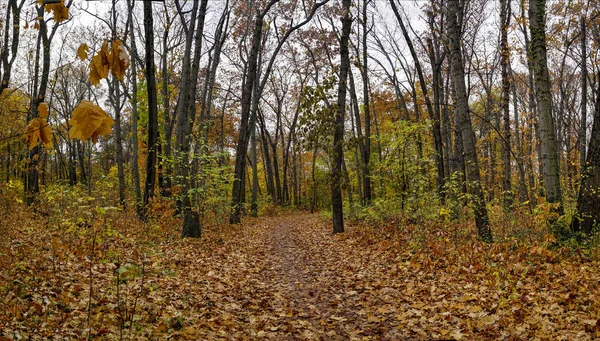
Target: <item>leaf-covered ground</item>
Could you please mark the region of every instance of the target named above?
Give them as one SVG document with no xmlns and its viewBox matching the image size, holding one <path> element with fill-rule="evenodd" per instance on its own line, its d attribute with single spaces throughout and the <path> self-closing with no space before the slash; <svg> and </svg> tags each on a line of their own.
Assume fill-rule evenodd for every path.
<svg viewBox="0 0 600 341">
<path fill-rule="evenodd" d="M 74 221 L 76 229 L 57 226 L 42 216 L 36 217 L 23 208 L 4 212 L 2 227 L 0 289 L 0 339 L 86 339 L 102 339 L 207 340 L 211 339 L 336 340 L 498 339 L 505 340 L 587 340 L 600 337 L 599 264 L 593 258 L 561 249 L 552 251 L 538 244 L 510 242 L 488 246 L 475 241 L 459 242 L 444 229 L 430 226 L 384 227 L 349 226 L 346 234 L 332 235 L 329 222 L 316 215 L 298 213 L 258 219 L 247 219 L 243 225 L 207 228 L 201 240 L 178 240 L 178 221 L 166 214 L 145 225 L 121 213 L 106 213 L 107 218 L 97 217 L 89 225 L 84 221 Z"/>
</svg>

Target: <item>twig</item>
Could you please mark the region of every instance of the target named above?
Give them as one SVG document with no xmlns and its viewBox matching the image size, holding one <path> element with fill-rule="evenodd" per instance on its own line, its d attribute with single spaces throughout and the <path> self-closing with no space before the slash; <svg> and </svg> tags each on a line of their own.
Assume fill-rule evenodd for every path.
<svg viewBox="0 0 600 341">
<path fill-rule="evenodd" d="M 117 277 L 116 281 L 117 289 L 116 287 L 117 293 L 117 305 L 119 316 L 119 340 L 122 340 L 123 334 L 122 336 L 122 332 L 124 324 L 124 320 L 122 311 L 122 307 L 120 295 L 120 266 L 121 268 L 120 261 L 120 257 L 117 257 L 117 262 L 118 266 L 115 270 Z"/>
<path fill-rule="evenodd" d="M 15 134 L 2 139 L 0 139 L 0 143 L 2 143 L 15 138 L 32 133 L 33 132 L 39 131 L 46 127 L 50 125 L 47 122 L 46 124 L 42 126 L 37 129 L 31 131 L 20 133 Z"/>
<path fill-rule="evenodd" d="M 141 279 L 140 288 L 134 300 L 134 302 L 131 313 L 129 326 L 131 329 L 133 322 L 136 308 L 138 299 L 141 295 L 143 291 L 143 287 L 145 278 L 145 254 L 143 254 L 141 271 L 142 271 L 141 275 Z"/>
<path fill-rule="evenodd" d="M 87 340 L 91 340 L 91 327 L 90 323 L 91 315 L 91 304 L 93 284 L 93 274 L 92 270 L 94 253 L 95 247 L 95 243 L 97 230 L 95 229 L 94 228 L 93 236 L 91 254 L 90 258 L 89 277 L 89 287 L 88 308 L 87 321 L 88 327 L 88 331 Z"/>
</svg>

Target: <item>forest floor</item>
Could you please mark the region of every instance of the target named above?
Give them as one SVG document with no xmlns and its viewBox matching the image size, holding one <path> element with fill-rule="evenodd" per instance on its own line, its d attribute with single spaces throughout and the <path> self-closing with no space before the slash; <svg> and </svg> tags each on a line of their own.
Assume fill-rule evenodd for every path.
<svg viewBox="0 0 600 341">
<path fill-rule="evenodd" d="M 256 219 L 247 218 L 242 225 L 207 228 L 200 240 L 179 240 L 177 220 L 167 215 L 157 218 L 154 224 L 140 224 L 135 218 L 119 213 L 96 219 L 90 226 L 78 220 L 77 231 L 52 226 L 52 221 L 27 213 L 26 207 L 5 212 L 0 250 L 0 339 L 100 339 L 209 340 L 213 339 L 332 340 L 427 340 L 431 339 L 586 340 L 600 337 L 600 263 L 588 256 L 572 251 L 550 250 L 538 243 L 511 242 L 485 245 L 474 240 L 459 242 L 441 227 L 380 227 L 348 226 L 345 234 L 332 234 L 329 222 L 317 214 L 290 213 Z"/>
</svg>

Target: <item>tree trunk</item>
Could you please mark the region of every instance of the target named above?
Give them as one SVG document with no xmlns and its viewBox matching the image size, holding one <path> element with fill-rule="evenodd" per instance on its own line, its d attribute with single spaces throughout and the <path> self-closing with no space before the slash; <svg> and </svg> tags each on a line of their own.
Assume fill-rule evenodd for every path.
<svg viewBox="0 0 600 341">
<path fill-rule="evenodd" d="M 332 204 L 333 226 L 333 233 L 340 233 L 344 232 L 343 210 L 343 201 L 341 188 L 342 176 L 343 143 L 344 127 L 344 120 L 346 101 L 346 86 L 348 74 L 350 67 L 349 52 L 348 47 L 352 21 L 350 12 L 351 0 L 342 0 L 344 15 L 342 18 L 342 33 L 340 39 L 340 58 L 341 56 L 337 101 L 337 110 L 335 114 L 332 166 L 331 174 L 332 184 Z"/>
<path fill-rule="evenodd" d="M 258 181 L 257 158 L 256 147 L 257 149 L 256 142 L 256 130 L 254 126 L 251 133 L 251 147 L 252 169 L 252 188 L 251 209 L 251 213 L 253 217 L 258 217 L 258 205 L 257 203 L 259 186 Z"/>
<path fill-rule="evenodd" d="M 462 139 L 467 172 L 468 188 L 473 197 L 473 205 L 476 225 L 479 237 L 486 242 L 492 242 L 493 238 L 489 224 L 487 213 L 486 204 L 482 187 L 478 163 L 475 146 L 475 136 L 473 131 L 469 114 L 467 95 L 464 76 L 465 77 L 461 46 L 461 36 L 457 20 L 459 14 L 458 1 L 450 1 L 448 4 L 448 34 L 450 42 L 450 48 L 451 68 L 453 83 L 456 93 L 456 107 L 455 114 L 459 116 Z"/>
<path fill-rule="evenodd" d="M 362 150 L 363 183 L 364 205 L 370 205 L 372 198 L 371 188 L 370 169 L 371 139 L 371 124 L 369 96 L 368 60 L 367 45 L 367 0 L 363 0 L 362 13 L 362 58 L 361 73 L 363 84 L 363 100 L 365 125 L 364 138 L 364 149 Z"/>
<path fill-rule="evenodd" d="M 573 218 L 572 225 L 573 232 L 581 232 L 587 235 L 597 231 L 598 223 L 600 223 L 600 126 L 600 82 L 598 88 L 595 108 L 594 112 L 593 125 L 589 143 L 584 171 L 581 177 L 581 181 L 577 203 L 577 216 Z"/>
<path fill-rule="evenodd" d="M 80 175 L 83 183 L 87 184 L 88 182 L 88 178 L 86 173 L 85 162 L 85 147 L 82 142 L 83 141 L 76 140 L 75 142 L 77 153 L 77 157 L 80 169 Z"/>
<path fill-rule="evenodd" d="M 356 160 L 357 164 L 357 173 L 358 179 L 357 184 L 360 204 L 364 206 L 366 204 L 364 192 L 364 187 L 366 183 L 364 179 L 365 176 L 364 171 L 365 158 L 366 153 L 365 140 L 362 131 L 362 126 L 360 116 L 360 112 L 352 70 L 348 70 L 348 76 L 351 105 L 351 118 L 354 132 L 354 124 L 356 127 L 356 135 L 360 157 L 362 161 L 362 166 L 357 154 Z"/>
<path fill-rule="evenodd" d="M 274 180 L 272 162 L 270 155 L 269 148 L 270 144 L 267 138 L 268 131 L 267 133 L 262 113 L 259 116 L 259 122 L 261 137 L 261 145 L 263 150 L 264 160 L 264 166 L 265 170 L 267 191 L 271 197 L 271 200 L 274 204 L 276 201 L 276 196 L 274 184 Z"/>
<path fill-rule="evenodd" d="M 585 167 L 586 157 L 586 133 L 587 127 L 586 123 L 587 117 L 587 76 L 588 78 L 587 60 L 586 25 L 584 16 L 581 17 L 581 29 L 580 33 L 581 37 L 581 89 L 581 114 L 578 141 L 580 160 L 580 172 L 583 173 Z"/>
<path fill-rule="evenodd" d="M 168 63 L 168 38 L 171 26 L 167 25 L 162 40 L 161 71 L 161 88 L 163 113 L 164 127 L 164 144 L 161 148 L 160 162 L 161 166 L 159 177 L 159 187 L 163 196 L 168 197 L 171 195 L 171 190 L 172 184 L 171 179 L 172 175 L 171 164 L 171 154 L 172 134 L 176 116 L 172 114 L 170 108 L 171 108 L 168 87 L 169 80 Z"/>
<path fill-rule="evenodd" d="M 131 166 L 132 174 L 132 178 L 136 200 L 136 210 L 139 216 L 143 216 L 142 194 L 140 184 L 139 162 L 138 131 L 138 109 L 137 86 L 137 71 L 136 62 L 137 50 L 135 40 L 135 34 L 133 18 L 133 0 L 128 1 L 129 9 L 128 13 L 130 25 L 130 36 L 131 42 L 130 46 L 132 58 L 131 57 L 130 73 L 132 88 L 131 110 L 132 138 L 131 142 L 132 146 L 132 162 Z"/>
<path fill-rule="evenodd" d="M 0 95 L 9 86 L 10 82 L 12 67 L 16 59 L 18 52 L 20 33 L 20 16 L 22 8 L 26 0 L 21 0 L 18 4 L 16 0 L 8 1 L 8 5 L 6 9 L 6 18 L 4 22 L 4 40 L 2 44 L 2 48 L 0 51 L 1 80 L 0 85 Z M 12 25 L 9 24 L 12 15 Z M 12 30 L 12 36 L 8 33 Z"/>
<path fill-rule="evenodd" d="M 284 179 L 284 192 L 287 192 L 288 188 L 287 173 L 289 166 L 289 161 L 290 149 L 292 142 L 292 138 L 296 135 L 295 131 L 298 120 L 299 115 L 301 108 L 301 102 L 302 96 L 299 96 L 298 101 L 296 104 L 296 108 L 292 122 L 290 128 L 287 142 L 285 146 L 284 155 L 284 165 L 283 169 Z M 301 94 L 305 82 L 307 78 L 303 78 L 300 82 L 300 87 L 299 91 Z M 286 198 L 289 204 L 289 196 Z"/>
<path fill-rule="evenodd" d="M 544 185 L 546 198 L 547 202 L 558 204 L 557 212 L 562 215 L 563 211 L 559 173 L 559 165 L 556 135 L 554 120 L 552 114 L 552 107 L 550 78 L 547 65 L 545 28 L 546 20 L 546 0 L 531 0 L 529 6 L 529 17 L 531 40 L 531 49 L 533 57 L 533 70 L 529 70 L 534 74 L 538 114 L 539 114 L 539 133 L 541 145 L 541 154 L 539 157 L 543 166 Z"/>
<path fill-rule="evenodd" d="M 113 105 L 113 109 L 115 110 L 115 148 L 116 160 L 118 171 L 119 204 L 123 207 L 126 207 L 125 194 L 125 182 L 123 152 L 121 121 L 121 98 L 120 85 L 118 80 L 114 76 L 112 80 L 109 84 L 109 91 L 111 95 L 111 101 Z"/>
<path fill-rule="evenodd" d="M 501 0 L 500 5 L 501 9 L 500 14 L 500 24 L 501 36 L 500 49 L 502 76 L 502 101 L 504 140 L 502 152 L 503 160 L 503 200 L 505 210 L 509 210 L 513 203 L 513 196 L 511 182 L 511 143 L 510 112 L 509 108 L 510 100 L 510 84 L 509 75 L 510 53 L 508 43 L 508 29 L 510 24 L 511 10 L 511 4 L 510 0 Z M 515 112 L 516 116 L 519 114 Z"/>
<path fill-rule="evenodd" d="M 315 169 L 318 146 L 317 141 L 315 141 L 313 151 L 312 160 L 311 171 L 312 187 L 312 191 L 311 208 L 310 210 L 311 214 L 314 213 L 317 201 L 317 185 L 315 177 Z"/>
<path fill-rule="evenodd" d="M 533 130 L 538 137 L 539 135 L 539 127 L 538 122 L 537 107 L 535 99 L 535 87 L 533 73 L 530 71 L 533 70 L 533 55 L 531 49 L 531 45 L 527 28 L 523 25 L 522 30 L 523 32 L 527 57 L 528 72 L 528 89 L 529 129 L 526 140 L 527 140 L 527 148 L 525 154 L 528 156 L 526 162 L 526 168 L 529 169 L 528 176 L 530 199 L 535 198 L 535 183 L 536 178 L 534 169 L 533 146 Z M 525 18 L 525 4 L 524 2 L 520 4 L 521 8 L 521 17 Z M 540 163 L 538 167 L 538 179 L 542 178 L 543 171 Z M 540 153 L 541 155 L 539 139 L 536 144 L 536 151 L 539 157 Z M 538 189 L 541 190 L 541 184 Z"/>
<path fill-rule="evenodd" d="M 198 213 L 192 210 L 191 203 L 191 195 L 190 190 L 193 186 L 190 177 L 192 176 L 189 172 L 190 140 L 196 113 L 196 93 L 202 45 L 204 22 L 208 0 L 202 0 L 199 5 L 197 23 L 195 27 L 191 23 L 186 39 L 186 51 L 191 51 L 191 40 L 194 40 L 194 50 L 191 61 L 191 68 L 189 69 L 188 82 L 185 93 L 180 93 L 180 97 L 177 105 L 177 145 L 178 157 L 181 157 L 180 173 L 181 189 L 180 209 L 184 217 L 181 237 L 184 238 L 188 237 L 197 238 L 201 237 L 201 227 Z M 194 9 L 198 6 L 195 2 Z M 192 16 L 196 15 L 193 10 Z M 190 60 L 188 56 L 188 64 Z"/>
<path fill-rule="evenodd" d="M 34 83 L 34 92 L 31 102 L 31 116 L 28 115 L 28 121 L 33 118 L 38 117 L 38 107 L 40 103 L 44 102 L 48 84 L 50 69 L 50 56 L 51 42 L 59 25 L 55 23 L 49 36 L 47 23 L 43 18 L 45 5 L 40 5 L 38 9 L 39 30 L 36 55 L 39 59 L 40 47 L 40 41 L 42 45 L 42 69 L 40 74 L 39 69 L 39 65 L 36 60 Z M 25 200 L 28 205 L 32 205 L 39 191 L 39 160 L 43 151 L 40 144 L 29 151 L 29 157 L 27 163 L 27 169 L 25 189 Z M 9 72 L 4 74 L 10 76 Z M 39 84 L 37 78 L 40 77 Z"/>
<path fill-rule="evenodd" d="M 245 168 L 248 143 L 248 131 L 251 124 L 251 120 L 250 113 L 253 91 L 256 81 L 258 56 L 261 44 L 262 31 L 263 25 L 263 15 L 257 13 L 255 20 L 252 38 L 252 45 L 248 61 L 247 75 L 245 81 L 241 101 L 241 116 L 236 154 L 236 158 L 234 172 L 234 179 L 232 191 L 232 209 L 229 220 L 231 224 L 238 224 L 241 222 L 242 196 L 244 196 L 242 184 Z"/>
<path fill-rule="evenodd" d="M 153 199 L 156 180 L 157 147 L 158 135 L 158 119 L 157 96 L 157 92 L 155 75 L 154 52 L 154 31 L 152 7 L 152 2 L 147 1 L 143 3 L 144 14 L 145 46 L 145 75 L 147 83 L 148 111 L 148 143 L 147 141 L 148 152 L 146 170 L 146 179 L 144 197 L 144 217 L 147 218 L 149 207 L 149 202 L 152 197 Z"/>
<path fill-rule="evenodd" d="M 512 77 L 512 86 L 513 106 L 513 110 L 515 114 L 515 126 L 516 154 L 516 160 L 518 168 L 519 176 L 519 199 L 521 203 L 526 203 L 524 202 L 529 201 L 529 207 L 532 207 L 531 202 L 528 198 L 529 197 L 529 193 L 527 189 L 527 183 L 525 177 L 523 157 L 522 142 L 520 130 L 520 114 L 518 109 L 518 105 L 516 89 L 516 85 Z"/>
</svg>

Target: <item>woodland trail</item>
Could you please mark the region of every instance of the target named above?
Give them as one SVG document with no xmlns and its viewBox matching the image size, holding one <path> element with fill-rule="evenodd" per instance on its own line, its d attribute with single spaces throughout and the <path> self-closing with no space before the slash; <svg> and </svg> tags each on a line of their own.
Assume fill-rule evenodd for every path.
<svg viewBox="0 0 600 341">
<path fill-rule="evenodd" d="M 599 287 L 579 281 L 597 275 L 598 271 L 591 272 L 592 266 L 580 266 L 565 259 L 558 264 L 559 256 L 547 250 L 533 247 L 527 259 L 502 247 L 484 250 L 481 244 L 466 244 L 461 251 L 452 250 L 452 243 L 446 236 L 428 244 L 419 241 L 420 226 L 415 231 L 348 226 L 345 234 L 332 235 L 328 221 L 317 215 L 297 213 L 281 216 L 251 220 L 239 228 L 233 228 L 236 233 L 225 238 L 215 257 L 205 259 L 211 268 L 204 277 L 209 279 L 199 318 L 188 318 L 190 335 L 212 339 L 329 340 L 481 340 L 485 339 L 512 340 L 546 339 L 587 340 L 600 336 L 600 322 L 597 315 Z"/>
<path fill-rule="evenodd" d="M 274 305 L 275 311 L 284 312 L 275 329 L 282 329 L 284 339 L 344 339 L 365 337 L 369 336 L 386 339 L 398 339 L 400 335 L 391 325 L 385 326 L 388 318 L 374 318 L 375 311 L 370 312 L 364 307 L 367 300 L 361 304 L 361 296 L 369 289 L 352 285 L 360 271 L 361 264 L 368 261 L 367 257 L 361 257 L 361 263 L 357 264 L 351 263 L 352 258 L 346 254 L 347 249 L 340 249 L 336 242 L 338 236 L 333 236 L 319 219 L 306 215 L 285 217 L 277 222 L 273 229 L 262 229 L 258 240 L 265 252 L 266 271 L 263 284 L 272 292 L 277 293 Z"/>
<path fill-rule="evenodd" d="M 236 320 L 234 330 L 227 331 L 227 337 L 245 339 L 250 338 L 286 340 L 304 340 L 321 339 L 325 340 L 372 339 L 402 340 L 401 334 L 395 326 L 392 310 L 386 310 L 386 298 L 386 294 L 380 297 L 372 297 L 370 291 L 374 289 L 363 281 L 365 267 L 370 260 L 368 254 L 350 253 L 346 247 L 340 248 L 339 241 L 342 237 L 333 235 L 318 216 L 303 214 L 264 219 L 262 223 L 250 226 L 241 233 L 240 240 L 239 259 L 248 257 L 247 262 L 239 262 L 240 268 L 225 267 L 223 272 L 209 274 L 216 277 L 231 277 L 232 273 L 245 272 L 249 267 L 256 270 L 245 282 L 243 291 L 250 295 L 238 297 L 241 301 L 229 306 L 232 319 Z M 388 286 L 387 299 L 394 289 Z"/>
<path fill-rule="evenodd" d="M 206 228 L 201 239 L 178 239 L 179 221 L 167 210 L 152 227 L 141 225 L 135 217 L 116 215 L 112 223 L 118 232 L 99 224 L 94 228 L 104 234 L 90 259 L 92 247 L 86 234 L 72 236 L 50 228 L 40 230 L 34 222 L 25 224 L 32 228 L 10 229 L 10 261 L 0 274 L 0 289 L 6 295 L 0 302 L 0 339 L 79 339 L 89 331 L 92 339 L 105 340 L 458 340 L 589 340 L 600 337 L 599 302 L 600 265 L 598 261 L 549 250 L 540 246 L 492 245 L 454 240 L 446 227 L 401 226 L 375 227 L 347 225 L 346 233 L 332 235 L 329 222 L 318 215 L 291 213 L 270 217 L 246 218 L 242 225 L 223 225 Z M 91 299 L 89 288 L 90 278 L 94 281 Z"/>
</svg>

